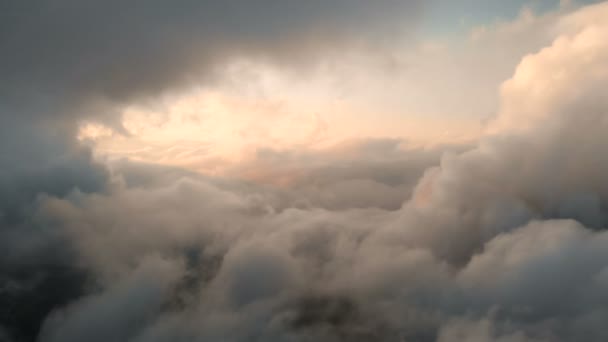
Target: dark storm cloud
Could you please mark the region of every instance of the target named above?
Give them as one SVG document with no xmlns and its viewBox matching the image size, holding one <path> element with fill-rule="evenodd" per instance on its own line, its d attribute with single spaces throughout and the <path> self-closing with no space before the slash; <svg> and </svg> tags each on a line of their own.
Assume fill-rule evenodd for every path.
<svg viewBox="0 0 608 342">
<path fill-rule="evenodd" d="M 205 78 L 212 67 L 232 57 L 243 55 L 307 60 L 317 52 L 338 47 L 347 42 L 364 38 L 378 40 L 409 27 L 419 11 L 421 2 L 388 0 L 370 2 L 358 0 L 309 1 L 241 0 L 217 1 L 167 1 L 163 0 L 143 1 L 79 1 L 64 0 L 60 1 L 4 1 L 1 8 L 0 45 L 4 54 L 0 64 L 0 72 L 3 76 L 2 93 L 10 93 L 19 98 L 24 90 L 45 91 L 49 96 L 72 97 L 76 94 L 91 96 L 106 96 L 113 99 L 126 100 L 133 95 L 144 95 L 164 90 L 176 82 L 200 77 Z"/>
</svg>

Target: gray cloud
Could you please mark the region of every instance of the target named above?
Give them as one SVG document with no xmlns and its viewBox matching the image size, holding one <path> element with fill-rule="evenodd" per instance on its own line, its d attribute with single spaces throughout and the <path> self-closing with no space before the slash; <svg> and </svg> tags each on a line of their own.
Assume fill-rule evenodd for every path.
<svg viewBox="0 0 608 342">
<path fill-rule="evenodd" d="M 0 43 L 4 52 L 0 70 L 3 75 L 2 93 L 18 96 L 31 87 L 54 96 L 74 98 L 74 93 L 89 96 L 98 96 L 127 101 L 132 95 L 146 95 L 164 90 L 176 82 L 199 77 L 207 78 L 211 67 L 227 59 L 244 54 L 272 57 L 289 56 L 289 59 L 308 59 L 309 54 L 319 49 L 332 48 L 352 39 L 371 34 L 376 39 L 408 26 L 420 9 L 421 2 L 388 0 L 375 2 L 334 0 L 330 1 L 167 1 L 80 1 L 4 2 L 1 10 L 2 20 Z"/>
<path fill-rule="evenodd" d="M 227 169 L 224 173 L 228 178 L 244 178 L 259 184 L 269 184 L 268 190 L 277 198 L 276 209 L 281 210 L 286 207 L 309 208 L 322 208 L 332 210 L 341 210 L 355 208 L 378 208 L 390 210 L 398 210 L 406 200 L 410 198 L 419 179 L 427 168 L 437 165 L 442 155 L 447 152 L 457 152 L 465 150 L 469 146 L 456 144 L 425 148 L 409 147 L 407 142 L 400 139 L 359 139 L 322 151 L 260 149 L 251 161 L 241 163 Z"/>
</svg>

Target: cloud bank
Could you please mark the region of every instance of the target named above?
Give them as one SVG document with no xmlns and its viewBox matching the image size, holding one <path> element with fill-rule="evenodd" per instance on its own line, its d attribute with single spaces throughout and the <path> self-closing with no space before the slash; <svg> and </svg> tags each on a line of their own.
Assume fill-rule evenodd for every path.
<svg viewBox="0 0 608 342">
<path fill-rule="evenodd" d="M 81 119 L 116 120 L 115 103 L 175 85 L 193 66 L 190 55 L 214 62 L 214 54 L 254 45 L 267 53 L 276 32 L 304 34 L 312 21 L 329 28 L 357 27 L 362 14 L 376 13 L 383 5 L 371 8 L 363 2 L 347 7 L 346 2 L 294 4 L 287 17 L 280 16 L 286 4 L 262 0 L 259 7 L 238 3 L 184 2 L 185 17 L 177 23 L 163 23 L 169 16 L 136 2 L 99 4 L 43 2 L 35 11 L 25 3 L 5 6 L 1 43 L 12 52 L 0 68 L 8 74 L 1 87 L 2 104 L 0 228 L 0 341 L 434 341 L 606 341 L 608 262 L 606 157 L 608 102 L 601 92 L 608 83 L 608 4 L 593 5 L 563 16 L 552 28 L 560 34 L 550 45 L 524 58 L 500 92 L 501 107 L 481 141 L 473 147 L 447 147 L 445 151 L 403 150 L 395 140 L 365 141 L 344 148 L 338 155 L 292 155 L 263 150 L 245 170 L 274 171 L 258 177 L 291 176 L 278 186 L 199 175 L 180 170 L 125 161 L 108 165 L 93 161 L 90 150 L 75 143 L 75 127 Z M 204 44 L 192 48 L 218 46 L 203 58 L 186 43 L 201 32 Z M 244 8 L 249 10 L 244 31 L 224 24 L 240 19 Z M 59 47 L 59 53 L 38 64 L 33 60 Z M 230 34 L 215 46 L 216 33 Z M 47 38 L 29 46 L 40 33 Z M 122 14 L 108 22 L 106 13 Z M 105 28 L 90 32 L 79 27 Z M 193 14 L 207 8 L 203 18 Z"/>
</svg>

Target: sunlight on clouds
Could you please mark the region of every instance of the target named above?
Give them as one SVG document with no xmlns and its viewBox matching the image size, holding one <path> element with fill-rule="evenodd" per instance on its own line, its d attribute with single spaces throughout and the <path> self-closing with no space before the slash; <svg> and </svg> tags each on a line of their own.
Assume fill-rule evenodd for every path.
<svg viewBox="0 0 608 342">
<path fill-rule="evenodd" d="M 88 139 L 93 140 L 101 140 L 105 138 L 113 137 L 114 133 L 111 129 L 99 124 L 88 123 L 81 126 L 77 139 L 81 141 Z"/>
<path fill-rule="evenodd" d="M 328 58 L 302 71 L 247 58 L 235 59 L 220 68 L 215 82 L 180 93 L 168 94 L 151 102 L 133 104 L 123 109 L 123 124 L 129 135 L 113 134 L 96 126 L 86 125 L 80 133 L 81 140 L 91 140 L 98 154 L 115 158 L 127 157 L 134 160 L 178 166 L 201 172 L 218 174 L 235 165 L 245 163 L 255 157 L 258 150 L 269 149 L 277 151 L 327 150 L 345 141 L 392 138 L 402 139 L 412 146 L 434 146 L 449 143 L 455 144 L 470 143 L 488 132 L 486 125 L 501 106 L 499 92 L 501 83 L 511 76 L 522 57 L 549 44 L 563 30 L 575 31 L 577 26 L 576 16 L 563 16 L 565 8 L 538 15 L 525 8 L 515 20 L 472 29 L 470 35 L 450 40 L 424 40 L 404 45 L 397 44 L 389 49 L 369 51 L 362 50 L 344 51 L 339 58 Z"/>
<path fill-rule="evenodd" d="M 396 44 L 389 49 L 369 51 L 363 50 L 343 51 L 339 58 L 328 58 L 301 71 L 251 58 L 238 57 L 218 69 L 218 76 L 213 83 L 127 106 L 123 110 L 123 125 L 128 134 L 119 134 L 101 126 L 90 123 L 82 127 L 79 138 L 92 143 L 99 155 L 181 167 L 210 174 L 222 174 L 232 167 L 250 162 L 260 150 L 289 151 L 329 151 L 343 142 L 365 139 L 402 139 L 411 147 L 469 143 L 484 135 L 496 132 L 493 116 L 506 117 L 497 109 L 510 110 L 499 100 L 508 92 L 516 92 L 517 84 L 524 82 L 527 74 L 537 80 L 536 71 L 526 69 L 526 60 L 517 70 L 516 78 L 500 86 L 513 72 L 523 57 L 550 44 L 556 36 L 565 32 L 575 32 L 590 18 L 600 23 L 602 15 L 566 14 L 570 6 L 563 7 L 538 15 L 528 8 L 523 8 L 518 17 L 510 21 L 501 21 L 472 29 L 469 35 L 449 40 L 423 40 L 403 45 Z M 511 125 L 525 127 L 524 120 L 516 120 Z"/>
<path fill-rule="evenodd" d="M 88 136 L 96 140 L 99 151 L 110 155 L 125 156 L 145 161 L 152 161 L 206 170 L 210 161 L 216 164 L 220 161 L 229 162 L 236 162 L 256 148 L 261 146 L 291 148 L 296 147 L 309 147 L 321 144 L 326 140 L 326 124 L 318 114 L 311 110 L 294 111 L 279 101 L 273 101 L 239 98 L 213 91 L 198 91 L 179 97 L 168 103 L 162 108 L 148 108 L 140 106 L 131 106 L 124 110 L 123 125 L 132 136 Z"/>
<path fill-rule="evenodd" d="M 394 105 L 384 106 L 373 103 L 387 103 L 377 96 L 398 98 L 398 89 L 389 89 L 390 83 L 382 78 L 374 79 L 364 74 L 370 70 L 344 78 L 349 69 L 337 68 L 331 73 L 316 72 L 308 76 L 297 78 L 288 72 L 258 64 L 240 61 L 227 67 L 224 80 L 212 88 L 194 88 L 185 93 L 168 95 L 151 103 L 135 104 L 123 109 L 123 125 L 129 135 L 117 134 L 102 126 L 89 123 L 81 128 L 80 139 L 93 142 L 99 154 L 111 157 L 125 157 L 135 160 L 179 166 L 206 173 L 221 173 L 226 167 L 252 159 L 258 149 L 291 150 L 313 150 L 326 149 L 345 141 L 369 138 L 403 138 L 412 145 L 435 145 L 444 143 L 469 141 L 477 135 L 480 129 L 479 122 L 431 116 L 425 117 L 416 112 L 413 107 Z M 345 96 L 345 88 L 350 92 L 354 87 L 355 95 Z M 429 44 L 422 46 L 427 52 Z"/>
</svg>

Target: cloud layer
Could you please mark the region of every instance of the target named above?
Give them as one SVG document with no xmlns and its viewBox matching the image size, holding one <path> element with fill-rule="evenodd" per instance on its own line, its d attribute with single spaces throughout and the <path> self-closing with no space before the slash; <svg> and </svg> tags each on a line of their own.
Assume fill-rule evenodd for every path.
<svg viewBox="0 0 608 342">
<path fill-rule="evenodd" d="M 259 2 L 243 15 L 244 3 L 187 2 L 179 23 L 162 21 L 181 17 L 136 2 L 97 4 L 77 2 L 44 3 L 34 11 L 27 4 L 7 5 L 2 42 L 12 53 L 0 67 L 9 76 L 0 88 L 2 131 L 0 153 L 0 341 L 371 341 L 606 341 L 608 265 L 607 157 L 608 102 L 601 92 L 608 84 L 608 4 L 599 4 L 565 15 L 552 27 L 560 34 L 549 46 L 524 58 L 511 79 L 502 84 L 499 115 L 488 125 L 488 133 L 474 147 L 454 146 L 431 150 L 402 148 L 399 140 L 365 140 L 324 153 L 265 150 L 224 178 L 202 176 L 182 170 L 124 161 L 106 165 L 93 161 L 90 150 L 75 143 L 75 127 L 81 119 L 116 120 L 115 103 L 174 86 L 202 60 L 202 67 L 233 50 L 254 46 L 265 53 L 283 53 L 285 40 L 274 35 L 277 31 L 299 41 L 313 29 L 356 32 L 361 15 L 376 23 L 385 3 L 372 7 L 366 2 Z M 33 60 L 59 47 L 59 52 L 39 64 Z M 236 181 L 228 176 L 249 173 L 249 181 Z M 199 18 L 199 8 L 209 10 Z"/>
</svg>

